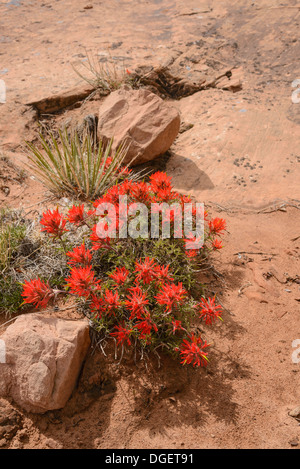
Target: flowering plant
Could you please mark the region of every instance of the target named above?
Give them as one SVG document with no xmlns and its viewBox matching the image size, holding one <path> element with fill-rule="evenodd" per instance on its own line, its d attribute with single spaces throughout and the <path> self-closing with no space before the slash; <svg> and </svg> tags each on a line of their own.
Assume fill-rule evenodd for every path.
<svg viewBox="0 0 300 469">
<path fill-rule="evenodd" d="M 150 177 L 149 182 L 134 182 L 127 179 L 121 183 L 110 188 L 101 199 L 95 201 L 92 209 L 86 210 L 84 204 L 72 207 L 66 215 L 61 214 L 58 209 L 45 212 L 41 220 L 42 228 L 55 242 L 61 242 L 68 260 L 69 272 L 63 289 L 55 289 L 41 279 L 34 279 L 25 283 L 23 294 L 24 302 L 40 307 L 44 307 L 59 294 L 70 295 L 78 299 L 93 328 L 100 336 L 99 344 L 111 338 L 122 351 L 122 357 L 125 348 L 139 348 L 142 352 L 146 349 L 156 351 L 161 348 L 180 356 L 182 364 L 191 364 L 195 366 L 206 366 L 208 361 L 207 351 L 209 344 L 201 337 L 195 334 L 195 325 L 199 320 L 209 326 L 222 317 L 221 305 L 216 304 L 215 298 L 205 298 L 203 294 L 200 301 L 195 300 L 189 292 L 195 276 L 194 267 L 205 260 L 210 251 L 223 248 L 219 238 L 226 228 L 225 220 L 219 218 L 209 219 L 206 211 L 202 213 L 205 225 L 202 245 L 198 248 L 193 248 L 197 232 L 191 233 L 184 239 L 178 237 L 178 227 L 175 222 L 179 215 L 176 211 L 186 203 L 191 203 L 191 199 L 172 190 L 171 179 L 164 173 L 158 172 Z M 163 239 L 161 228 L 156 234 L 154 239 L 149 239 L 150 224 L 147 217 L 139 217 L 139 224 L 147 226 L 144 234 L 134 238 L 120 237 L 125 224 L 134 220 L 133 211 L 141 203 L 148 207 L 152 204 L 168 203 L 176 201 L 177 205 L 168 215 L 172 225 L 169 239 Z M 68 250 L 67 239 L 71 231 L 83 229 L 84 239 L 80 245 Z M 115 210 L 117 221 L 112 228 L 109 210 L 99 211 L 99 206 L 110 204 Z M 128 197 L 128 204 L 124 210 L 120 196 Z M 105 226 L 105 233 L 99 234 L 98 226 L 100 222 Z M 192 217 L 195 222 L 196 212 L 192 207 Z M 113 229 L 120 236 L 112 236 Z M 160 216 L 162 227 L 165 220 Z"/>
</svg>

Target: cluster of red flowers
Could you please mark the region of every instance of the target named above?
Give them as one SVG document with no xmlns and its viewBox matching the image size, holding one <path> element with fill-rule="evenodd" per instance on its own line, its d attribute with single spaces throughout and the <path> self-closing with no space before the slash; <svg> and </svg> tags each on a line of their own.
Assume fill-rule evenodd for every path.
<svg viewBox="0 0 300 469">
<path fill-rule="evenodd" d="M 181 218 L 184 205 L 192 203 L 192 199 L 188 196 L 182 195 L 172 190 L 171 177 L 159 171 L 149 177 L 149 183 L 141 182 L 134 182 L 127 179 L 121 183 L 109 189 L 104 196 L 94 202 L 94 206 L 97 213 L 97 207 L 106 203 L 113 204 L 116 210 L 117 229 L 121 229 L 124 223 L 128 222 L 128 214 L 133 213 L 137 203 L 142 203 L 148 206 L 155 204 L 152 208 L 153 212 L 161 210 L 160 204 L 165 203 L 171 204 L 169 208 L 164 212 L 165 217 L 162 221 L 162 225 L 170 220 L 172 224 L 174 238 L 181 238 L 180 234 L 175 228 L 175 220 Z M 202 214 L 199 213 L 199 208 L 193 205 L 192 212 L 193 220 L 195 220 L 197 215 L 202 215 L 204 220 L 208 223 L 208 229 L 205 241 L 207 246 L 210 243 L 212 250 L 218 250 L 222 249 L 222 242 L 217 237 L 223 235 L 226 228 L 226 221 L 221 218 L 208 219 L 208 214 L 205 210 Z M 191 235 L 188 239 L 185 239 L 186 251 L 186 255 L 191 259 L 195 258 L 201 253 L 201 249 L 190 249 L 189 244 L 197 240 L 195 236 Z M 96 229 L 95 228 L 91 239 L 94 245 L 94 249 L 103 248 L 103 243 L 102 238 L 97 237 Z M 119 197 L 124 195 L 128 196 L 127 214 L 121 210 Z M 110 244 L 108 241 L 110 232 L 109 227 L 109 217 L 107 217 L 107 231 L 106 248 Z"/>
<path fill-rule="evenodd" d="M 112 187 L 108 190 L 104 196 L 94 202 L 94 207 L 97 208 L 101 203 L 106 202 L 114 204 L 117 208 L 119 204 L 119 196 L 125 195 L 129 196 L 130 202 L 149 204 L 151 203 L 170 202 L 177 200 L 183 203 L 188 201 L 186 197 L 172 190 L 171 178 L 162 172 L 157 172 L 149 177 L 150 181 L 149 183 L 143 182 L 136 182 L 126 179 L 122 183 Z"/>
<path fill-rule="evenodd" d="M 22 295 L 25 304 L 32 304 L 38 308 L 45 308 L 49 302 L 54 296 L 54 290 L 50 286 L 48 282 L 46 283 L 39 279 L 34 279 L 30 281 L 25 281 L 23 287 L 23 291 Z"/>
<path fill-rule="evenodd" d="M 204 320 L 206 324 L 210 325 L 218 319 L 221 319 L 222 311 L 222 309 L 220 305 L 216 305 L 215 302 L 215 298 L 209 298 L 206 300 L 207 299 L 202 299 L 200 303 L 196 306 L 197 310 L 199 307 L 199 317 Z"/>
<path fill-rule="evenodd" d="M 90 265 L 86 267 L 72 267 L 70 275 L 67 279 L 66 277 L 67 286 L 72 294 L 89 298 L 93 291 L 97 289 L 99 285 L 100 281 L 95 279 L 95 273 Z"/>
<path fill-rule="evenodd" d="M 92 322 L 97 325 L 105 323 L 110 332 L 110 336 L 116 340 L 117 344 L 123 346 L 132 344 L 132 338 L 138 339 L 148 345 L 155 340 L 155 335 L 164 333 L 170 336 L 176 336 L 177 341 L 182 341 L 181 346 L 175 345 L 173 349 L 181 354 L 182 364 L 193 364 L 193 366 L 206 366 L 208 360 L 206 350 L 208 344 L 199 337 L 187 334 L 187 330 L 184 326 L 185 318 L 181 307 L 188 301 L 188 294 L 181 283 L 175 284 L 169 273 L 169 266 L 159 266 L 154 259 L 147 258 L 136 261 L 132 273 L 124 267 L 116 269 L 108 275 L 108 280 L 101 282 L 96 277 L 96 273 L 89 264 L 92 260 L 92 253 L 86 249 L 84 244 L 72 252 L 67 253 L 72 263 L 70 274 L 66 279 L 66 286 L 70 294 L 83 298 L 87 301 L 90 306 Z M 48 284 L 38 279 L 25 283 L 23 295 L 25 302 L 33 304 L 37 307 L 46 307 L 50 299 L 54 297 L 54 292 Z M 193 308 L 207 324 L 212 324 L 217 318 L 221 318 L 221 307 L 215 304 L 215 299 L 203 300 Z"/>
<path fill-rule="evenodd" d="M 97 199 L 94 203 L 94 209 L 86 212 L 84 205 L 74 206 L 70 209 L 66 217 L 59 213 L 58 209 L 44 213 L 41 222 L 43 226 L 42 231 L 46 232 L 55 239 L 61 239 L 67 231 L 66 224 L 68 222 L 76 226 L 86 225 L 92 229 L 92 233 L 90 237 L 93 250 L 104 249 L 110 249 L 117 238 L 116 232 L 122 229 L 124 223 L 129 221 L 128 214 L 135 211 L 136 204 L 141 203 L 148 205 L 152 204 L 157 204 L 153 209 L 159 211 L 160 204 L 164 202 L 169 203 L 177 203 L 172 207 L 171 205 L 165 216 L 165 221 L 168 220 L 175 225 L 175 219 L 182 216 L 182 209 L 186 203 L 192 203 L 191 198 L 180 194 L 172 190 L 171 178 L 162 172 L 157 172 L 150 176 L 150 183 L 140 182 L 133 182 L 132 180 L 126 179 L 121 183 L 111 187 L 101 199 Z M 209 220 L 206 210 L 203 215 L 206 222 L 208 222 L 208 229 L 205 240 L 206 246 L 210 243 L 212 250 L 219 250 L 223 247 L 221 241 L 217 238 L 225 233 L 226 227 L 226 221 L 221 218 L 214 218 Z M 113 204 L 116 211 L 114 220 L 111 220 L 109 214 L 99 215 L 100 219 L 104 219 L 105 237 L 97 235 L 98 227 L 94 222 L 97 218 L 97 209 L 101 204 Z M 188 238 L 184 240 L 187 257 L 191 259 L 196 258 L 202 251 L 198 248 L 194 249 L 190 247 L 191 242 L 195 243 L 197 239 L 192 233 Z M 125 213 L 121 210 L 119 197 L 127 194 L 128 198 L 127 212 Z M 173 238 L 180 238 L 180 234 L 175 229 L 174 225 Z M 192 214 L 196 220 L 197 210 L 193 205 Z M 107 161 L 108 166 L 112 163 Z M 203 246 L 203 242 L 199 244 Z"/>
<path fill-rule="evenodd" d="M 91 320 L 97 330 L 104 330 L 121 346 L 130 346 L 138 341 L 144 346 L 157 346 L 163 344 L 172 351 L 179 352 L 183 364 L 191 364 L 195 366 L 207 366 L 207 349 L 209 344 L 193 334 L 190 326 L 192 317 L 200 319 L 209 326 L 222 317 L 222 307 L 216 304 L 215 298 L 202 299 L 198 304 L 194 302 L 181 282 L 176 283 L 170 265 L 161 265 L 153 258 L 147 256 L 136 260 L 103 275 L 99 278 L 97 264 L 94 259 L 98 251 L 114 250 L 114 244 L 121 241 L 111 237 L 109 213 L 97 214 L 97 207 L 102 203 L 113 204 L 121 213 L 119 196 L 127 195 L 131 206 L 140 202 L 146 204 L 178 201 L 180 209 L 187 203 L 191 203 L 190 197 L 180 195 L 172 189 L 171 178 L 161 171 L 150 176 L 149 183 L 137 182 L 127 179 L 117 185 L 110 188 L 102 198 L 94 202 L 94 209 L 86 211 L 84 204 L 72 207 L 65 216 L 56 209 L 45 212 L 41 220 L 42 230 L 51 237 L 64 243 L 63 237 L 68 232 L 67 223 L 73 225 L 73 229 L 84 226 L 90 230 L 89 239 L 69 252 L 65 252 L 70 270 L 64 290 L 53 290 L 49 284 L 37 279 L 25 282 L 23 293 L 24 303 L 32 304 L 38 308 L 44 308 L 59 293 L 64 293 L 78 297 L 88 306 Z M 208 223 L 204 245 L 209 241 L 212 250 L 218 250 L 223 247 L 219 238 L 226 230 L 226 221 L 220 218 L 209 219 L 206 211 L 203 218 Z M 189 243 L 196 243 L 201 240 L 191 235 L 183 242 L 179 240 L 178 244 L 189 259 L 195 259 L 202 250 L 189 248 Z M 100 238 L 97 233 L 97 222 L 101 216 L 105 221 L 108 235 Z M 121 228 L 124 221 L 119 219 L 117 229 Z M 174 213 L 169 217 L 173 222 L 178 214 Z M 107 169 L 112 163 L 109 159 L 106 161 Z M 129 175 L 123 168 L 124 176 Z M 194 207 L 192 216 L 196 216 Z"/>
<path fill-rule="evenodd" d="M 205 341 L 204 343 L 201 337 L 195 337 L 193 333 L 189 338 L 189 340 L 184 339 L 181 347 L 180 352 L 182 359 L 182 363 L 183 365 L 187 364 L 191 364 L 195 367 L 196 366 L 206 367 L 208 362 L 207 353 L 205 350 L 210 345 Z"/>
<path fill-rule="evenodd" d="M 80 246 L 73 249 L 75 250 L 66 253 L 66 254 L 70 259 L 71 260 L 67 263 L 70 265 L 83 264 L 81 265 L 87 266 L 91 264 L 92 258 L 92 252 L 89 250 L 85 248 L 85 244 L 84 243 Z"/>
<path fill-rule="evenodd" d="M 53 238 L 60 238 L 68 231 L 65 227 L 67 221 L 57 208 L 53 211 L 49 210 L 44 213 L 40 223 L 44 227 L 40 230 L 46 232 Z"/>
<path fill-rule="evenodd" d="M 186 291 L 183 287 L 181 282 L 177 285 L 173 284 L 163 284 L 161 290 L 157 296 L 155 296 L 158 304 L 165 306 L 167 312 L 171 312 L 173 307 L 179 304 L 181 304 L 187 295 Z"/>
</svg>

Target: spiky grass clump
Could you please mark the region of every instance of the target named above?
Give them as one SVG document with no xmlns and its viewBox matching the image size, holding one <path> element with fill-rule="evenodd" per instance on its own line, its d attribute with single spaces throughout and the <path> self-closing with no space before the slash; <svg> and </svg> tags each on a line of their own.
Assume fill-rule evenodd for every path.
<svg viewBox="0 0 300 469">
<path fill-rule="evenodd" d="M 51 131 L 47 131 L 46 137 L 39 133 L 39 146 L 26 142 L 30 152 L 28 156 L 31 163 L 30 167 L 37 175 L 40 180 L 58 197 L 69 196 L 81 199 L 90 200 L 94 200 L 101 195 L 111 186 L 118 182 L 124 173 L 125 168 L 121 167 L 127 152 L 127 148 L 124 145 L 119 147 L 113 154 L 112 149 L 113 139 L 105 146 L 102 141 L 97 146 L 91 135 L 87 132 L 81 140 L 77 132 L 69 134 L 67 129 L 58 131 L 57 139 Z"/>
<path fill-rule="evenodd" d="M 131 84 L 130 73 L 124 67 L 118 68 L 110 56 L 110 62 L 103 63 L 92 54 L 85 50 L 86 58 L 85 60 L 80 61 L 79 67 L 72 64 L 73 69 L 77 75 L 94 89 L 100 91 L 100 94 L 105 95 L 120 88 L 124 84 Z"/>
</svg>

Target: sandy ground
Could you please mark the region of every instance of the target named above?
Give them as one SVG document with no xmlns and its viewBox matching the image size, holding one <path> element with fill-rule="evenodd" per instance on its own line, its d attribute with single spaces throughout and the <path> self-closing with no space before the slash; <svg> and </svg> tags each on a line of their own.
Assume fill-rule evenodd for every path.
<svg viewBox="0 0 300 469">
<path fill-rule="evenodd" d="M 208 75 L 227 67 L 242 67 L 242 90 L 236 93 L 219 89 L 209 89 L 173 102 L 180 110 L 183 123 L 194 127 L 181 133 L 172 147 L 167 169 L 177 189 L 191 194 L 207 204 L 212 212 L 228 220 L 225 248 L 216 258 L 216 269 L 222 274 L 215 280 L 223 293 L 224 324 L 210 333 L 215 348 L 208 372 L 182 369 L 164 358 L 159 369 L 155 362 L 147 372 L 140 366 L 132 375 L 132 364 L 125 362 L 119 372 L 113 362 L 106 363 L 97 353 L 88 359 L 78 390 L 65 409 L 39 417 L 23 414 L 23 429 L 7 444 L 12 448 L 300 448 L 300 426 L 287 412 L 300 405 L 300 365 L 292 361 L 293 341 L 300 338 L 300 287 L 299 283 L 300 213 L 300 103 L 292 103 L 293 81 L 300 78 L 300 40 L 299 36 L 300 4 L 296 1 L 197 0 L 175 1 L 81 1 L 45 2 L 15 0 L 0 2 L 0 77 L 7 84 L 7 103 L 0 105 L 0 151 L 9 157 L 14 164 L 22 168 L 27 160 L 21 149 L 25 138 L 31 139 L 36 127 L 36 112 L 28 104 L 81 84 L 70 64 L 85 58 L 85 48 L 103 59 L 111 55 L 118 64 L 133 70 L 138 64 L 174 64 L 190 76 Z M 44 188 L 31 176 L 24 182 L 3 164 L 0 173 L 0 204 L 29 209 L 46 206 Z"/>
</svg>

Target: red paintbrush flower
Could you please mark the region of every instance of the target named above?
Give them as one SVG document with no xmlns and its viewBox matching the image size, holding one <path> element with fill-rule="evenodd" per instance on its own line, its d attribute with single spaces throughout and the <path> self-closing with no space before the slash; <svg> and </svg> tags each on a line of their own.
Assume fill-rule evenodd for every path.
<svg viewBox="0 0 300 469">
<path fill-rule="evenodd" d="M 170 223 L 174 223 L 177 219 L 181 220 L 182 218 L 182 210 L 181 206 L 177 206 L 177 204 L 173 205 L 172 205 L 162 211 L 162 225 Z M 153 209 L 154 212 L 160 210 L 160 208 L 154 206 Z"/>
<path fill-rule="evenodd" d="M 217 239 L 216 239 L 212 242 L 212 246 L 214 250 L 219 250 L 223 248 L 222 241 L 221 241 Z"/>
<path fill-rule="evenodd" d="M 93 250 L 106 249 L 111 249 L 111 245 L 112 241 L 110 237 L 103 238 L 99 238 L 99 237 L 97 234 L 97 225 L 94 225 L 93 229 L 91 230 L 93 231 L 90 237 L 92 244 L 92 248 Z"/>
<path fill-rule="evenodd" d="M 151 201 L 150 193 L 149 190 L 149 186 L 144 182 L 137 182 L 139 183 L 134 183 L 131 185 L 130 192 L 131 197 L 137 202 L 146 203 Z"/>
<path fill-rule="evenodd" d="M 34 279 L 30 281 L 26 281 L 23 285 L 23 291 L 22 295 L 25 304 L 32 304 L 36 306 L 36 308 L 45 308 L 50 300 L 54 295 L 54 290 L 50 287 L 49 282 L 45 283 L 39 279 Z"/>
<path fill-rule="evenodd" d="M 113 161 L 113 158 L 112 157 L 108 157 L 106 160 L 104 168 L 106 170 L 108 170 Z"/>
<path fill-rule="evenodd" d="M 95 207 L 96 210 L 97 208 L 98 206 L 103 203 L 106 203 L 106 201 L 104 197 L 104 196 L 100 198 L 95 200 L 93 203 L 93 206 Z M 96 212 L 96 211 L 95 209 L 95 214 Z"/>
<path fill-rule="evenodd" d="M 90 219 L 95 219 L 96 214 L 96 210 L 92 209 L 91 209 L 89 210 L 88 210 L 87 214 L 87 218 Z"/>
<path fill-rule="evenodd" d="M 197 310 L 199 307 L 200 311 L 199 314 L 200 318 L 204 320 L 206 324 L 211 324 L 217 320 L 215 319 L 221 319 L 222 312 L 222 308 L 220 305 L 216 305 L 215 302 L 215 298 L 211 299 L 212 298 L 208 298 L 208 300 L 204 299 L 202 299 L 200 303 L 196 306 Z"/>
<path fill-rule="evenodd" d="M 226 220 L 219 218 L 215 218 L 209 221 L 209 229 L 211 234 L 222 234 L 223 232 L 226 228 Z"/>
<path fill-rule="evenodd" d="M 152 201 L 155 202 L 171 202 L 177 199 L 178 198 L 178 194 L 172 191 L 168 188 L 164 189 L 161 189 L 156 192 L 154 197 Z"/>
<path fill-rule="evenodd" d="M 182 205 L 187 204 L 192 202 L 192 198 L 189 196 L 183 195 L 178 196 L 180 197 L 180 200 Z"/>
<path fill-rule="evenodd" d="M 103 299 L 104 308 L 107 314 L 110 315 L 112 314 L 115 315 L 115 313 L 121 305 L 121 304 L 118 292 L 113 292 L 107 289 L 106 288 L 104 295 L 102 299 Z"/>
<path fill-rule="evenodd" d="M 193 364 L 194 368 L 196 366 L 206 367 L 208 362 L 207 353 L 205 350 L 210 345 L 205 341 L 204 343 L 200 337 L 195 337 L 193 333 L 189 338 L 190 342 L 187 340 L 183 340 L 180 353 L 182 359 L 181 364 L 185 365 L 186 364 Z"/>
<path fill-rule="evenodd" d="M 149 179 L 150 179 L 151 188 L 153 192 L 158 193 L 161 191 L 166 191 L 166 189 L 169 193 L 172 189 L 171 179 L 173 179 L 165 173 L 163 172 L 157 171 L 157 172 L 151 175 Z"/>
<path fill-rule="evenodd" d="M 120 268 L 118 268 L 113 272 L 110 275 L 109 273 L 109 277 L 113 279 L 116 284 L 121 285 L 125 283 L 128 277 L 129 273 L 129 271 L 124 267 Z"/>
<path fill-rule="evenodd" d="M 158 329 L 155 323 L 151 321 L 149 315 L 147 318 L 136 324 L 136 327 L 140 333 L 140 339 L 143 340 L 147 340 L 148 344 L 151 340 L 151 333 L 152 329 L 156 332 L 158 332 Z"/>
<path fill-rule="evenodd" d="M 120 167 L 118 171 L 118 176 L 122 178 L 122 177 L 126 176 L 126 177 L 131 175 L 132 171 L 133 170 L 126 167 Z"/>
<path fill-rule="evenodd" d="M 90 265 L 86 267 L 75 267 L 71 269 L 71 275 L 65 279 L 69 288 L 70 286 L 70 293 L 74 294 L 88 298 L 91 294 L 93 290 L 99 286 L 100 282 L 99 280 L 95 280 L 95 273 Z"/>
<path fill-rule="evenodd" d="M 50 237 L 57 238 L 61 238 L 64 233 L 68 231 L 65 227 L 66 223 L 66 221 L 63 215 L 59 212 L 58 208 L 52 211 L 50 210 L 46 211 L 48 212 L 43 213 L 43 216 L 40 222 L 44 227 L 41 231 L 46 232 L 52 236 Z"/>
<path fill-rule="evenodd" d="M 167 266 L 156 266 L 155 269 L 156 277 L 158 281 L 168 282 L 172 282 L 174 280 L 172 276 L 170 275 L 169 270 L 170 265 L 165 265 Z"/>
<path fill-rule="evenodd" d="M 119 204 L 119 200 L 120 192 L 119 185 L 115 185 L 108 189 L 105 195 L 102 200 L 104 202 L 110 203 L 114 205 L 116 208 Z"/>
<path fill-rule="evenodd" d="M 69 210 L 68 215 L 68 221 L 71 223 L 77 225 L 75 226 L 80 226 L 84 221 L 85 217 L 84 208 L 84 204 L 77 206 L 73 205 L 73 207 Z"/>
<path fill-rule="evenodd" d="M 173 320 L 172 323 L 173 329 L 172 331 L 173 335 L 175 334 L 177 330 L 183 330 L 182 323 L 180 320 Z"/>
<path fill-rule="evenodd" d="M 129 195 L 133 184 L 132 180 L 126 179 L 120 184 L 119 185 L 119 194 L 122 195 Z"/>
<path fill-rule="evenodd" d="M 85 244 L 83 243 L 80 247 L 76 247 L 73 251 L 67 252 L 66 254 L 70 259 L 71 260 L 67 263 L 70 265 L 82 264 L 86 266 L 90 264 L 92 260 L 92 255 L 91 251 L 85 248 Z"/>
<path fill-rule="evenodd" d="M 100 298 L 94 295 L 92 295 L 92 300 L 90 306 L 91 311 L 94 313 L 95 313 L 95 318 L 101 318 L 104 311 L 104 304 L 102 298 Z"/>
<path fill-rule="evenodd" d="M 183 287 L 181 281 L 178 285 L 174 284 L 168 284 L 162 285 L 161 289 L 159 294 L 155 297 L 159 305 L 166 305 L 166 312 L 170 312 L 173 306 L 182 303 L 186 296 L 187 292 Z"/>
<path fill-rule="evenodd" d="M 185 253 L 188 258 L 192 259 L 198 256 L 199 252 L 199 250 L 186 250 Z"/>
<path fill-rule="evenodd" d="M 203 247 L 203 243 L 204 241 L 202 236 L 200 235 L 196 236 L 191 234 L 190 233 L 186 239 L 184 239 L 185 243 L 185 247 L 186 251 L 197 251 L 197 254 L 199 254 L 199 250 Z M 192 255 L 188 257 L 195 257 L 195 255 Z"/>
<path fill-rule="evenodd" d="M 140 258 L 140 261 L 135 263 L 135 267 L 136 267 L 134 272 L 139 274 L 135 277 L 137 282 L 141 281 L 145 284 L 148 284 L 155 279 L 157 275 L 155 262 L 154 259 L 150 259 L 149 257 L 146 257 L 144 263 Z"/>
<path fill-rule="evenodd" d="M 119 325 L 115 327 L 116 332 L 114 332 L 110 334 L 111 336 L 116 338 L 117 342 L 117 345 L 121 345 L 123 346 L 126 341 L 129 347 L 131 345 L 130 336 L 131 332 L 132 334 L 133 329 L 128 329 L 124 326 Z"/>
<path fill-rule="evenodd" d="M 113 186 L 107 190 L 106 194 L 99 199 L 96 200 L 93 204 L 96 209 L 98 208 L 100 204 L 113 204 L 115 208 L 117 208 L 119 204 L 119 195 L 123 195 L 121 194 L 120 193 L 120 185 L 115 185 Z"/>
<path fill-rule="evenodd" d="M 128 309 L 131 313 L 130 320 L 136 318 L 141 319 L 142 315 L 146 314 L 145 306 L 149 305 L 149 301 L 146 296 L 146 295 L 141 289 L 139 286 L 137 286 L 130 289 L 131 295 L 128 295 L 125 304 Z"/>
</svg>

